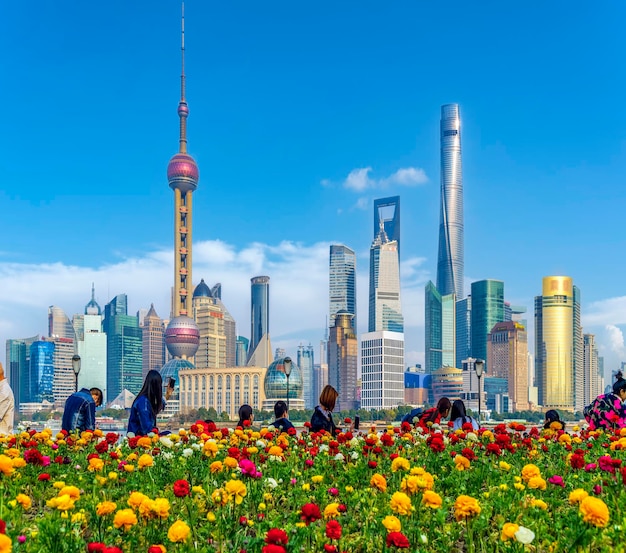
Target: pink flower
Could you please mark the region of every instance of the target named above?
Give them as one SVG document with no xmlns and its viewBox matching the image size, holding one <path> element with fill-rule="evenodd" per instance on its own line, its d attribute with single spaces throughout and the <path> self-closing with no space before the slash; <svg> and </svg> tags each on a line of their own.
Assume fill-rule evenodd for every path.
<svg viewBox="0 0 626 553">
<path fill-rule="evenodd" d="M 254 462 L 248 459 L 241 459 L 239 462 L 239 467 L 244 475 L 250 476 L 252 477 L 256 477 L 257 471 L 256 466 Z"/>
<path fill-rule="evenodd" d="M 562 477 L 558 475 L 554 475 L 548 479 L 548 482 L 554 485 L 562 487 L 565 487 L 565 483 Z"/>
<path fill-rule="evenodd" d="M 50 456 L 45 455 L 43 456 L 42 457 L 42 466 L 49 466 L 51 462 Z M 56 445 L 55 443 L 54 445 Z"/>
<path fill-rule="evenodd" d="M 338 489 L 333 487 L 328 489 L 328 493 L 333 496 L 337 496 L 339 494 L 339 490 Z"/>
<path fill-rule="evenodd" d="M 590 472 L 596 469 L 597 468 L 597 464 L 595 463 L 589 463 L 584 467 L 585 469 L 585 471 Z"/>
<path fill-rule="evenodd" d="M 593 493 L 596 495 L 600 495 L 602 492 L 603 491 L 601 486 L 597 484 L 593 488 Z"/>
</svg>

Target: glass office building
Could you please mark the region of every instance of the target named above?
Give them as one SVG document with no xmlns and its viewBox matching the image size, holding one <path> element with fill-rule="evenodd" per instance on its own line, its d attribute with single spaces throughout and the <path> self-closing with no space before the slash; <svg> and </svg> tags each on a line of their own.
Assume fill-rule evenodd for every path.
<svg viewBox="0 0 626 553">
<path fill-rule="evenodd" d="M 495 324 L 505 320 L 504 299 L 504 285 L 502 281 L 488 279 L 480 281 L 473 282 L 471 286 L 471 345 L 472 357 L 485 360 L 485 371 L 489 374 L 489 367 L 487 363 L 487 349 L 488 335 Z"/>
<path fill-rule="evenodd" d="M 269 285 L 270 277 L 266 276 L 259 276 L 251 278 L 251 333 L 250 342 L 248 350 L 248 360 L 252 356 L 256 348 L 264 335 L 269 333 Z"/>
<path fill-rule="evenodd" d="M 344 310 L 355 315 L 352 320 L 353 328 L 357 329 L 356 318 L 356 255 L 353 250 L 344 245 L 331 245 L 329 259 L 329 327 L 334 326 L 337 312 Z"/>
</svg>

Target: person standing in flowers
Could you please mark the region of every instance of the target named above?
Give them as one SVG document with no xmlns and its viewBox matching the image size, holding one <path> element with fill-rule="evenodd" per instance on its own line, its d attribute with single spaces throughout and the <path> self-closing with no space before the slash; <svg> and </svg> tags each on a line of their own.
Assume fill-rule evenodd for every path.
<svg viewBox="0 0 626 553">
<path fill-rule="evenodd" d="M 156 423 L 157 415 L 165 409 L 166 399 L 169 399 L 174 391 L 171 380 L 167 388 L 165 398 L 163 398 L 162 379 L 161 375 L 158 371 L 153 369 L 148 372 L 144 381 L 142 388 L 133 403 L 130 412 L 128 427 L 127 431 L 136 435 L 146 435 L 151 432 L 156 428 Z"/>
<path fill-rule="evenodd" d="M 13 430 L 14 418 L 14 395 L 12 390 L 7 381 L 2 363 L 0 363 L 0 434 L 7 435 L 11 434 Z"/>
<path fill-rule="evenodd" d="M 443 418 L 447 418 L 451 408 L 451 401 L 446 397 L 441 397 L 436 406 L 425 410 L 420 417 L 416 425 L 428 430 L 433 424 L 439 424 Z"/>
<path fill-rule="evenodd" d="M 613 393 L 604 394 L 597 397 L 589 406 L 585 407 L 584 412 L 585 419 L 589 424 L 590 430 L 601 429 L 607 430 L 610 429 L 626 428 L 626 405 L 623 404 L 626 399 L 626 379 L 623 378 L 621 372 L 616 375 L 617 381 L 613 384 Z"/>
<path fill-rule="evenodd" d="M 480 426 L 479 422 L 474 418 L 466 414 L 466 406 L 462 400 L 458 399 L 453 402 L 450 413 L 450 420 L 453 424 L 453 430 L 457 430 L 462 429 L 464 424 L 471 424 L 473 429 L 474 430 L 478 430 Z"/>
<path fill-rule="evenodd" d="M 339 395 L 335 388 L 330 385 L 326 385 L 322 391 L 319 398 L 319 405 L 315 407 L 310 423 L 311 425 L 311 432 L 318 432 L 324 430 L 334 436 L 336 433 L 336 427 L 332 417 L 332 413 L 335 407 L 337 397 Z"/>
<path fill-rule="evenodd" d="M 252 425 L 254 418 L 253 410 L 251 406 L 247 404 L 242 404 L 238 411 L 239 419 L 237 425 L 242 428 L 248 428 Z"/>
</svg>

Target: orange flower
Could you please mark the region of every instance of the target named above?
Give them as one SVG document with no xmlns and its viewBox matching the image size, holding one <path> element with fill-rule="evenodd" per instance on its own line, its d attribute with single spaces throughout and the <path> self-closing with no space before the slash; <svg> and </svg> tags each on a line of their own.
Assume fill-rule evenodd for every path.
<svg viewBox="0 0 626 553">
<path fill-rule="evenodd" d="M 501 534 L 501 540 L 506 541 L 515 539 L 515 534 L 520 528 L 518 524 L 506 522 L 503 527 Z"/>
<path fill-rule="evenodd" d="M 188 537 L 190 533 L 190 528 L 184 521 L 178 520 L 168 529 L 168 538 L 173 542 L 181 542 L 185 541 Z"/>
<path fill-rule="evenodd" d="M 370 481 L 370 485 L 375 488 L 383 492 L 385 492 L 387 488 L 387 483 L 385 478 L 381 474 L 376 473 L 372 477 Z"/>
<path fill-rule="evenodd" d="M 610 518 L 609 510 L 606 504 L 600 499 L 592 496 L 588 496 L 582 500 L 579 507 L 579 511 L 582 516 L 584 521 L 594 526 L 603 528 L 607 526 Z"/>
<path fill-rule="evenodd" d="M 390 506 L 391 510 L 398 514 L 403 515 L 410 515 L 413 510 L 410 497 L 402 492 L 395 492 L 392 497 L 390 501 Z"/>
<path fill-rule="evenodd" d="M 123 527 L 125 530 L 129 530 L 132 526 L 136 525 L 138 521 L 136 516 L 132 509 L 123 509 L 116 512 L 113 523 L 115 528 L 119 528 Z"/>
<path fill-rule="evenodd" d="M 468 459 L 462 455 L 456 455 L 454 458 L 455 466 L 457 470 L 462 471 L 469 468 L 470 467 L 470 463 L 469 459 Z"/>
<path fill-rule="evenodd" d="M 108 501 L 105 501 L 98 504 L 96 510 L 96 514 L 99 516 L 104 516 L 109 514 L 115 511 L 117 507 L 116 503 Z"/>
<path fill-rule="evenodd" d="M 151 455 L 147 454 L 143 454 L 139 457 L 138 461 L 138 465 L 140 469 L 153 466 L 154 462 L 153 458 Z"/>
<path fill-rule="evenodd" d="M 440 508 L 442 504 L 442 499 L 440 495 L 435 492 L 431 490 L 425 490 L 422 497 L 422 504 L 427 507 L 434 509 Z"/>
<path fill-rule="evenodd" d="M 536 465 L 532 464 L 528 464 L 523 467 L 521 475 L 524 481 L 528 481 L 534 477 L 540 477 L 541 475 L 540 469 Z"/>
<path fill-rule="evenodd" d="M 455 515 L 457 521 L 468 518 L 472 516 L 480 514 L 481 508 L 478 501 L 473 497 L 465 495 L 461 495 L 456 499 L 454 507 Z"/>
</svg>

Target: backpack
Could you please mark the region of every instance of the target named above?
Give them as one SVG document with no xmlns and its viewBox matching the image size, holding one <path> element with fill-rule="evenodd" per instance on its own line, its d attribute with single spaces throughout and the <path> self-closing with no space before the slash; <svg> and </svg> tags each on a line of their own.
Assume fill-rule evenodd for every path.
<svg viewBox="0 0 626 553">
<path fill-rule="evenodd" d="M 401 419 L 401 424 L 406 422 L 407 423 L 412 425 L 416 423 L 415 419 L 417 418 L 419 420 L 424 411 L 423 408 L 417 408 L 413 409 L 408 413 Z"/>
</svg>

